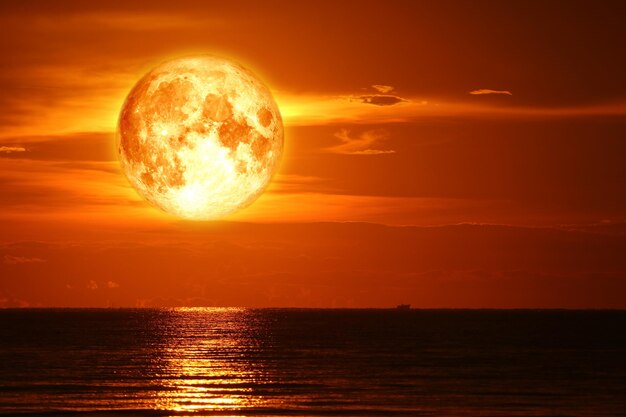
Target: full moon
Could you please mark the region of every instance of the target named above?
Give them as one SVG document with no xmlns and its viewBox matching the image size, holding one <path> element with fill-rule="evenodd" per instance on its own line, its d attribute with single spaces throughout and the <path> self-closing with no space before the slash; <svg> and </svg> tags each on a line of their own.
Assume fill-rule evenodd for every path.
<svg viewBox="0 0 626 417">
<path fill-rule="evenodd" d="M 116 141 L 117 152 L 124 172 L 132 185 L 150 203 L 166 212 L 186 219 L 203 220 L 214 219 L 235 212 L 256 200 L 267 186 L 278 167 L 283 148 L 283 127 L 280 112 L 268 88 L 253 73 L 232 61 L 211 56 L 199 56 L 168 61 L 149 72 L 130 91 L 120 112 Z"/>
</svg>

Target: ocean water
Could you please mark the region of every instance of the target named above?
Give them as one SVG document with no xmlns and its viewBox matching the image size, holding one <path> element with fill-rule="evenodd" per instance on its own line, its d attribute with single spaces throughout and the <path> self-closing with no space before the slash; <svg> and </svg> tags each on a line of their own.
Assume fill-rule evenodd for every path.
<svg viewBox="0 0 626 417">
<path fill-rule="evenodd" d="M 0 415 L 188 416 L 370 416 L 626 416 L 626 311 L 369 310 L 213 309 L 13 309 L 0 311 Z"/>
</svg>

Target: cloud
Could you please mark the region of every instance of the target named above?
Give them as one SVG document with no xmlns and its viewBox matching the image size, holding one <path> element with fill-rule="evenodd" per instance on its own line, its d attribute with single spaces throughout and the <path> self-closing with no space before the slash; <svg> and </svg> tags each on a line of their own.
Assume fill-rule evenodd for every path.
<svg viewBox="0 0 626 417">
<path fill-rule="evenodd" d="M 364 103 L 380 106 L 391 106 L 403 102 L 407 102 L 408 100 L 402 98 L 397 96 L 391 95 L 380 95 L 377 94 L 373 95 L 365 95 L 357 97 Z"/>
<path fill-rule="evenodd" d="M 31 307 L 31 304 L 27 301 L 22 299 L 18 299 L 11 296 L 0 296 L 0 308 L 26 308 Z"/>
<path fill-rule="evenodd" d="M 410 96 L 406 98 L 381 95 L 339 96 L 277 94 L 277 97 L 286 126 L 311 126 L 347 124 L 382 124 L 411 122 L 428 118 L 439 118 L 454 117 L 492 119 L 567 118 L 606 116 L 626 116 L 626 101 L 582 106 L 559 107 L 517 106 L 503 106 L 488 100 L 446 101 L 430 97 Z M 487 93 L 471 93 L 477 95 Z"/>
<path fill-rule="evenodd" d="M 394 90 L 394 88 L 393 86 L 383 85 L 372 85 L 372 88 L 383 94 L 386 94 Z"/>
<path fill-rule="evenodd" d="M 346 129 L 343 129 L 333 135 L 343 143 L 326 149 L 331 153 L 355 155 L 368 155 L 389 154 L 396 152 L 393 150 L 385 150 L 375 149 L 379 142 L 387 138 L 387 134 L 380 130 L 374 130 L 366 131 L 357 136 L 351 136 L 350 132 Z"/>
<path fill-rule="evenodd" d="M 0 146 L 0 153 L 7 153 L 26 152 L 27 150 L 26 148 L 19 146 Z"/>
<path fill-rule="evenodd" d="M 47 262 L 43 259 L 32 257 L 25 257 L 9 255 L 4 255 L 3 259 L 3 263 L 5 264 L 14 265 L 21 264 L 38 263 Z"/>
<path fill-rule="evenodd" d="M 115 140 L 113 132 L 81 132 L 61 135 L 28 135 L 0 138 L 0 152 L 9 153 L 21 153 L 15 158 L 26 159 L 64 161 L 118 161 L 112 147 Z M 19 147 L 10 143 L 20 143 Z"/>
<path fill-rule="evenodd" d="M 292 174 L 277 174 L 268 187 L 268 191 L 274 193 L 287 194 L 291 194 L 305 192 L 332 192 L 328 184 L 329 179 L 320 177 Z"/>
<path fill-rule="evenodd" d="M 110 289 L 115 289 L 120 287 L 120 284 L 116 282 L 112 281 L 107 281 L 107 287 Z"/>
<path fill-rule="evenodd" d="M 373 155 L 386 154 L 390 154 L 395 153 L 395 150 L 383 150 L 365 149 L 367 150 L 351 152 L 353 153 L 350 154 L 357 155 Z"/>
<path fill-rule="evenodd" d="M 98 289 L 98 285 L 96 281 L 92 280 L 88 280 L 90 281 L 86 284 L 86 288 L 90 290 L 96 290 Z"/>
<path fill-rule="evenodd" d="M 125 97 L 132 86 L 147 70 L 163 60 L 165 56 L 146 49 L 138 34 L 150 33 L 154 39 L 164 38 L 180 45 L 181 36 L 195 38 L 198 32 L 223 31 L 233 27 L 230 21 L 212 14 L 195 14 L 191 19 L 188 11 L 159 10 L 156 6 L 154 11 L 136 10 L 111 6 L 112 10 L 77 5 L 71 12 L 59 13 L 59 8 L 40 5 L 31 9 L 3 3 L 0 24 L 6 32 L 14 34 L 11 50 L 12 61 L 0 67 L 0 89 L 5 93 L 0 96 L 0 123 L 3 127 L 0 136 L 24 135 L 45 133 L 51 134 L 93 130 L 114 130 L 118 112 Z M 99 51 L 100 59 L 93 60 L 89 53 L 94 43 L 106 42 Z M 188 49 L 181 52 L 179 47 L 178 53 L 189 54 L 197 52 Z M 45 39 L 45 42 L 33 42 L 33 39 Z M 50 49 L 51 44 L 59 46 Z"/>
<path fill-rule="evenodd" d="M 473 90 L 469 92 L 469 94 L 474 95 L 507 95 L 512 96 L 512 92 L 505 90 L 501 90 L 481 89 L 476 89 L 478 90 Z"/>
<path fill-rule="evenodd" d="M 93 217 L 93 210 L 117 211 L 121 209 L 127 212 L 129 207 L 147 207 L 119 171 L 119 164 L 115 161 L 89 161 L 81 162 L 75 161 L 63 162 L 39 160 L 20 160 L 3 158 L 3 168 L 0 174 L 0 214 L 10 214 L 24 216 L 40 213 L 49 216 L 59 215 L 75 217 L 81 213 Z"/>
<path fill-rule="evenodd" d="M 399 227 L 353 222 L 259 224 L 221 222 L 217 224 L 195 225 L 176 233 L 160 228 L 143 242 L 123 243 L 119 240 L 91 242 L 16 242 L 2 247 L 37 249 L 55 261 L 51 268 L 6 268 L 0 271 L 0 305 L 13 298 L 57 307 L 94 306 L 132 306 L 140 299 L 142 305 L 227 305 L 257 307 L 290 306 L 329 307 L 336 298 L 352 299 L 357 307 L 390 307 L 404 301 L 420 307 L 586 307 L 623 308 L 626 285 L 626 237 L 550 228 L 468 224 L 432 227 L 403 226 Z M 116 280 L 125 291 L 106 290 L 111 279 Z M 369 206 L 361 201 L 352 211 L 369 210 Z M 79 293 L 68 297 L 68 282 Z M 90 292 L 86 284 L 99 289 Z M 86 258 L 90 262 L 75 262 Z M 348 306 L 347 300 L 338 306 Z"/>
</svg>

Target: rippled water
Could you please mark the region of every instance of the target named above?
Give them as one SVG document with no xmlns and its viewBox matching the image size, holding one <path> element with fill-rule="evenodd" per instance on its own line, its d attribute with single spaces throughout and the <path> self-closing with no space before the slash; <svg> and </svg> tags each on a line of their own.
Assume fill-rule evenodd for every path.
<svg viewBox="0 0 626 417">
<path fill-rule="evenodd" d="M 157 310 L 0 310 L 0 414 L 177 415 L 276 415 L 547 416 L 626 416 L 626 312 L 504 311 L 284 310 L 210 309 L 167 309 Z"/>
</svg>

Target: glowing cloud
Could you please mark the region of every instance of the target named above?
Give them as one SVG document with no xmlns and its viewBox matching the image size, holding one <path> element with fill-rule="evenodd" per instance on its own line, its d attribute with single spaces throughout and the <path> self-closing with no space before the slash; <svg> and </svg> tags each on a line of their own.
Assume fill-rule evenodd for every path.
<svg viewBox="0 0 626 417">
<path fill-rule="evenodd" d="M 390 154 L 396 152 L 393 150 L 384 150 L 374 149 L 379 142 L 387 138 L 387 136 L 383 131 L 377 130 L 372 130 L 364 132 L 357 136 L 351 136 L 349 131 L 346 129 L 342 129 L 334 135 L 343 143 L 327 149 L 327 151 L 340 154 L 359 155 L 367 155 Z"/>
<path fill-rule="evenodd" d="M 4 255 L 3 262 L 5 264 L 13 265 L 22 264 L 41 263 L 46 261 L 43 259 L 31 257 L 25 257 L 9 255 Z"/>
<path fill-rule="evenodd" d="M 26 152 L 27 150 L 26 148 L 19 146 L 0 146 L 0 153 L 13 153 Z"/>
<path fill-rule="evenodd" d="M 474 95 L 507 95 L 512 96 L 512 92 L 505 90 L 501 90 L 481 89 L 476 89 L 478 90 L 473 90 L 469 92 L 469 94 Z"/>
<path fill-rule="evenodd" d="M 359 97 L 359 98 L 363 103 L 376 105 L 379 106 L 389 106 L 397 104 L 403 102 L 407 102 L 408 100 L 402 98 L 397 96 L 391 95 L 364 95 Z"/>
<path fill-rule="evenodd" d="M 372 88 L 383 94 L 386 94 L 394 90 L 394 88 L 393 86 L 383 85 L 372 85 Z"/>
</svg>

